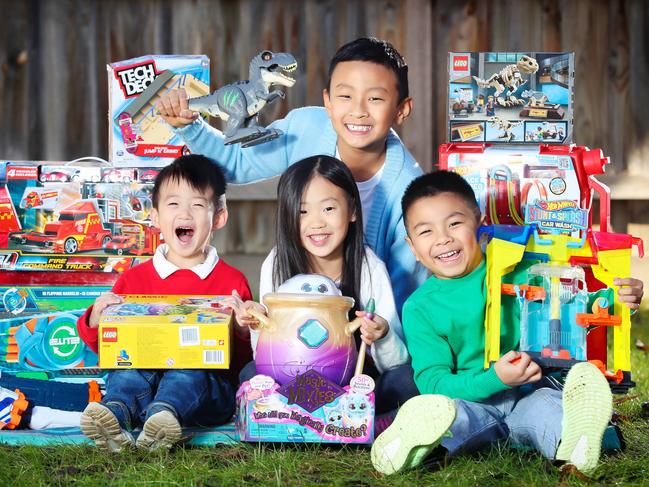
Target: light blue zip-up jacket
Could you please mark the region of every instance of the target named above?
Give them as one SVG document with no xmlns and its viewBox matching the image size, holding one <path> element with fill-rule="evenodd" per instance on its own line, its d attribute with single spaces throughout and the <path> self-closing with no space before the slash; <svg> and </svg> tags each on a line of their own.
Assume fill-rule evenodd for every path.
<svg viewBox="0 0 649 487">
<path fill-rule="evenodd" d="M 192 152 L 205 155 L 217 161 L 223 169 L 227 180 L 234 183 L 250 183 L 280 175 L 290 165 L 307 157 L 318 155 L 335 156 L 337 137 L 327 113 L 323 107 L 305 107 L 291 110 L 286 117 L 272 123 L 270 127 L 282 130 L 284 134 L 275 140 L 248 148 L 243 149 L 237 144 L 227 146 L 223 145 L 224 135 L 201 120 L 174 131 L 182 137 Z M 365 241 L 386 265 L 391 279 L 396 304 L 400 316 L 402 306 L 408 296 L 426 280 L 427 274 L 425 268 L 417 263 L 405 240 L 406 235 L 401 208 L 401 198 L 408 184 L 416 177 L 422 174 L 420 167 L 404 146 L 396 133 L 392 129 L 387 136 L 387 151 L 382 178 L 374 193 L 370 213 L 362 215 L 366 221 Z"/>
</svg>

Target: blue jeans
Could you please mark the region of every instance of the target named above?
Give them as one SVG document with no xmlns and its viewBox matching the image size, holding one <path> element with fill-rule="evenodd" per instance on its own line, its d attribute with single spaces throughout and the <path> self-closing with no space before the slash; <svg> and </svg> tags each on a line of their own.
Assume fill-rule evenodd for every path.
<svg viewBox="0 0 649 487">
<path fill-rule="evenodd" d="M 110 371 L 107 379 L 106 394 L 102 402 L 114 413 L 123 428 L 130 430 L 141 425 L 152 415 L 163 410 L 171 411 L 179 420 L 182 426 L 206 426 L 226 423 L 232 417 L 235 407 L 235 395 L 233 387 L 220 371 L 179 369 L 165 370 L 150 370 L 124 369 Z"/>
<path fill-rule="evenodd" d="M 410 364 L 406 364 L 383 372 L 380 375 L 374 366 L 366 366 L 363 372 L 373 377 L 376 383 L 375 393 L 376 403 L 376 414 L 382 414 L 398 408 L 409 399 L 419 394 L 419 391 L 414 381 L 414 372 Z M 241 371 L 239 377 L 240 383 L 250 380 L 256 373 L 256 368 L 255 361 L 250 361 Z"/>
<path fill-rule="evenodd" d="M 500 440 L 509 440 L 512 445 L 530 447 L 538 451 L 546 458 L 554 458 L 561 437 L 562 409 L 562 392 L 550 387 L 544 387 L 545 378 L 538 383 L 510 389 L 494 395 L 484 402 L 480 403 L 455 399 L 457 409 L 456 418 L 450 429 L 452 436 L 443 438 L 440 444 L 448 450 L 450 455 L 478 450 Z"/>
</svg>

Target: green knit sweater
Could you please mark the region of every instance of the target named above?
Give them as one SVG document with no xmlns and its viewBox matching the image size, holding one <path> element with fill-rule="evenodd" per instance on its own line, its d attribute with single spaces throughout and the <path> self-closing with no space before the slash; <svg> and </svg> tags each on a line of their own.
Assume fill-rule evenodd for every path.
<svg viewBox="0 0 649 487">
<path fill-rule="evenodd" d="M 484 326 L 486 295 L 486 265 L 484 260 L 470 275 L 455 279 L 439 279 L 433 276 L 408 298 L 403 308 L 403 327 L 408 349 L 411 355 L 416 384 L 422 394 L 441 394 L 449 397 L 481 402 L 498 392 L 509 389 L 498 377 L 493 367 L 484 370 L 484 353 L 485 333 Z M 501 328 L 501 351 L 504 353 L 517 347 L 519 339 L 518 327 L 513 324 Z"/>
</svg>

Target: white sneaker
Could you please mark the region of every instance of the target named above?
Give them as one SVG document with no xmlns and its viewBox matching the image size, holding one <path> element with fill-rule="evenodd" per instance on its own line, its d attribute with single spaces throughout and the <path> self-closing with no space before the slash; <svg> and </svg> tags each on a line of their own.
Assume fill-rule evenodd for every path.
<svg viewBox="0 0 649 487">
<path fill-rule="evenodd" d="M 81 416 L 80 421 L 80 427 L 85 436 L 93 440 L 96 446 L 100 448 L 115 452 L 119 452 L 124 448 L 134 444 L 134 440 L 131 434 L 127 431 L 121 428 L 117 418 L 109 408 L 102 404 L 97 402 L 92 402 L 86 407 Z"/>
<path fill-rule="evenodd" d="M 561 442 L 557 450 L 556 459 L 561 460 L 573 465 L 580 471 L 586 474 L 592 473 L 596 468 L 600 457 L 602 438 L 612 414 L 612 396 L 609 384 L 602 373 L 592 364 L 585 362 L 574 365 L 570 370 L 565 381 L 562 401 L 563 409 L 562 432 Z"/>
<path fill-rule="evenodd" d="M 178 418 L 170 411 L 163 410 L 150 416 L 144 424 L 143 429 L 137 439 L 136 444 L 137 447 L 149 450 L 153 450 L 161 448 L 170 448 L 181 439 L 182 431 Z"/>
</svg>

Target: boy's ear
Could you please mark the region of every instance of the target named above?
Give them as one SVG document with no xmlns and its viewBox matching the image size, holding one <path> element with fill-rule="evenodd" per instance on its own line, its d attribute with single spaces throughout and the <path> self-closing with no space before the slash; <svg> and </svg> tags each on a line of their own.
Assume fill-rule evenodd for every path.
<svg viewBox="0 0 649 487">
<path fill-rule="evenodd" d="M 413 106 L 412 97 L 407 97 L 399 104 L 398 109 L 394 123 L 397 125 L 401 125 L 410 115 L 412 111 Z"/>
<path fill-rule="evenodd" d="M 228 211 L 226 206 L 220 210 L 216 212 L 213 218 L 213 222 L 212 229 L 213 231 L 218 230 L 224 227 L 227 222 L 228 216 Z"/>
<path fill-rule="evenodd" d="M 151 220 L 152 226 L 160 230 L 158 210 L 154 206 L 151 210 L 150 216 Z"/>
<path fill-rule="evenodd" d="M 328 89 L 324 88 L 322 94 L 324 107 L 325 107 L 330 118 L 331 118 L 331 106 L 330 95 L 328 91 Z"/>
<path fill-rule="evenodd" d="M 414 247 L 410 238 L 407 234 L 405 238 L 405 239 L 408 244 L 411 251 L 415 257 L 418 262 L 420 261 L 419 257 L 415 248 Z"/>
</svg>

